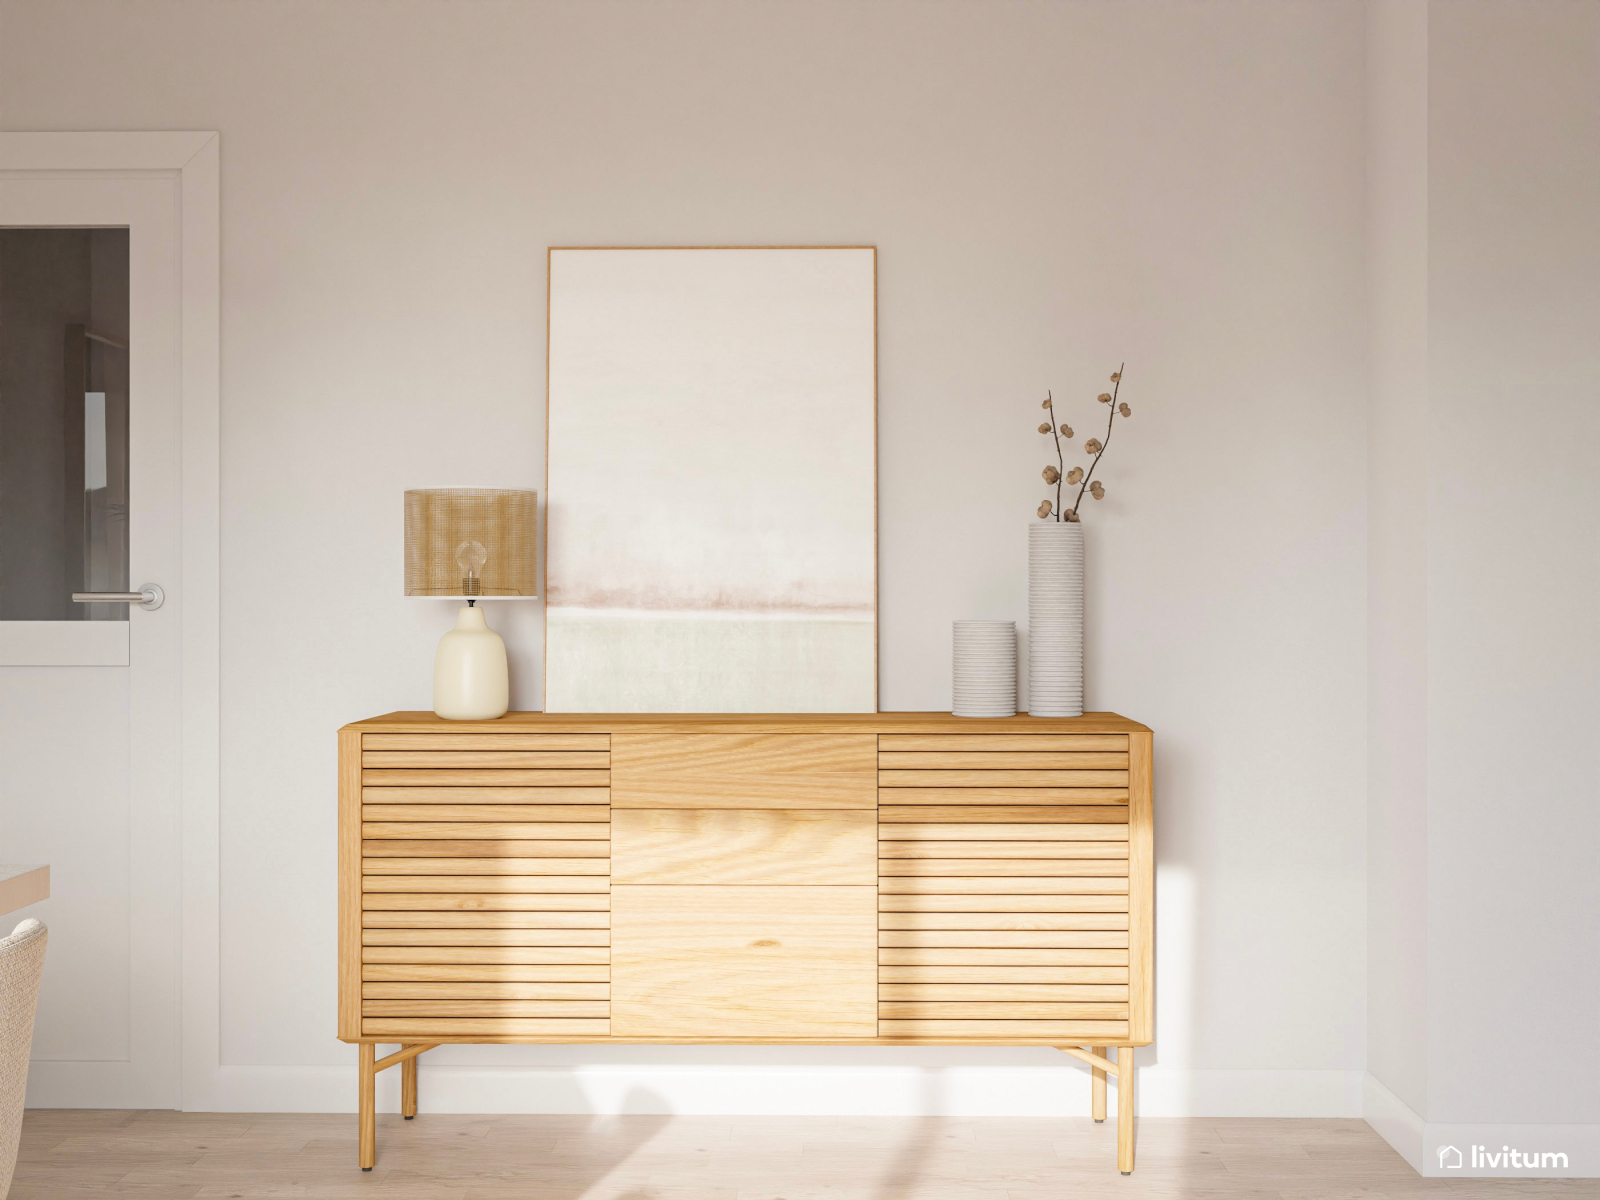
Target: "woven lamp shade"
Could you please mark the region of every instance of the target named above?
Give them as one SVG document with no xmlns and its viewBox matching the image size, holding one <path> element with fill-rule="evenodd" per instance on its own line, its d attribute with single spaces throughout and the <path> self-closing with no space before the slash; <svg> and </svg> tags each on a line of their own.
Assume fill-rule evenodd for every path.
<svg viewBox="0 0 1600 1200">
<path fill-rule="evenodd" d="M 405 491 L 405 592 L 406 596 L 471 597 L 532 597 L 536 595 L 537 492 L 517 489 L 422 489 Z"/>
</svg>

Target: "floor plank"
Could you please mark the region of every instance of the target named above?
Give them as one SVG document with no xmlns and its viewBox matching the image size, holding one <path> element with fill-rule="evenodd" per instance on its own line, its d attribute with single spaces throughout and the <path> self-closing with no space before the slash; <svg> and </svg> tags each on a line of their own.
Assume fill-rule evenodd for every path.
<svg viewBox="0 0 1600 1200">
<path fill-rule="evenodd" d="M 1348 1120 L 1141 1119 L 1137 1171 L 1127 1179 L 1115 1171 L 1115 1121 L 1097 1124 L 1085 1119 L 428 1115 L 407 1123 L 391 1113 L 379 1117 L 378 1165 L 370 1174 L 356 1169 L 356 1122 L 349 1114 L 200 1114 L 39 1110 L 27 1112 L 10 1200 L 108 1200 L 120 1196 L 186 1200 L 1061 1200 L 1457 1200 L 1555 1200 L 1593 1196 L 1593 1181 L 1470 1181 L 1421 1179 L 1364 1122 Z"/>
</svg>

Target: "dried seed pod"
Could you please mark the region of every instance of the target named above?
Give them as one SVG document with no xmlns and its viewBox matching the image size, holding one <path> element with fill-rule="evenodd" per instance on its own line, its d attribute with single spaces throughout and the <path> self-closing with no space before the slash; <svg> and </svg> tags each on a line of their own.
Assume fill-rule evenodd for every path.
<svg viewBox="0 0 1600 1200">
<path fill-rule="evenodd" d="M 1042 502 L 1037 511 L 1037 515 L 1041 518 L 1047 518 L 1051 513 L 1052 509 L 1052 505 L 1051 501 L 1047 499 Z"/>
<path fill-rule="evenodd" d="M 1121 376 L 1121 372 L 1119 371 L 1110 375 L 1110 381 L 1114 383 L 1120 382 Z"/>
<path fill-rule="evenodd" d="M 1047 465 L 1042 472 L 1042 477 L 1046 483 L 1052 485 L 1056 483 L 1060 480 L 1061 476 L 1056 467 Z"/>
<path fill-rule="evenodd" d="M 1103 448 L 1099 439 L 1092 438 L 1084 443 L 1084 450 L 1091 455 L 1096 454 Z"/>
<path fill-rule="evenodd" d="M 1098 480 L 1090 485 L 1090 493 L 1096 500 L 1103 499 L 1105 492 L 1103 485 Z"/>
<path fill-rule="evenodd" d="M 1097 398 L 1100 402 L 1110 404 L 1112 401 L 1112 395 L 1109 393 L 1100 393 Z"/>
<path fill-rule="evenodd" d="M 1068 522 L 1078 522 L 1080 519 L 1075 509 L 1070 509 L 1063 512 L 1064 519 Z"/>
<path fill-rule="evenodd" d="M 1083 468 L 1074 466 L 1066 475 L 1066 482 L 1069 484 L 1076 484 L 1080 482 L 1084 475 Z"/>
<path fill-rule="evenodd" d="M 1070 439 L 1074 436 L 1074 432 L 1070 426 L 1066 424 L 1062 424 L 1060 427 L 1060 432 L 1062 436 Z"/>
<path fill-rule="evenodd" d="M 1131 408 L 1125 401 L 1119 404 L 1119 411 L 1125 418 L 1131 416 Z"/>
<path fill-rule="evenodd" d="M 1041 424 L 1038 428 L 1038 432 L 1042 434 L 1049 434 L 1051 431 L 1051 424 L 1047 422 Z"/>
<path fill-rule="evenodd" d="M 1052 408 L 1052 401 L 1048 398 L 1042 402 L 1041 407 L 1047 410 Z"/>
</svg>

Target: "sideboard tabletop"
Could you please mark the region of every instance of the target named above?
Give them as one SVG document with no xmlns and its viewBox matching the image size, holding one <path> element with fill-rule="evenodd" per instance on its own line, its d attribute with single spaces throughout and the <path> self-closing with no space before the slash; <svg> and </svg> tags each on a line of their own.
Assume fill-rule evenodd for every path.
<svg viewBox="0 0 1600 1200">
<path fill-rule="evenodd" d="M 726 733 L 843 732 L 902 733 L 1149 733 L 1149 727 L 1111 712 L 1090 712 L 1076 718 L 1044 718 L 1021 714 L 1005 718 L 967 718 L 941 712 L 754 714 L 732 713 L 692 714 L 635 713 L 628 714 L 550 713 L 538 711 L 513 711 L 498 719 L 483 721 L 446 720 L 429 711 L 399 711 L 347 724 L 348 730 L 372 733 L 434 731 L 485 732 L 577 732 L 623 728 L 639 731 Z"/>
</svg>

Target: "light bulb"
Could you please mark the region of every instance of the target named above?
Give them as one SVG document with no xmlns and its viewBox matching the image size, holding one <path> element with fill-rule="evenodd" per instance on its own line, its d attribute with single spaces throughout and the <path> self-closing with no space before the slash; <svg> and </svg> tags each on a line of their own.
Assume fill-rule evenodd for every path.
<svg viewBox="0 0 1600 1200">
<path fill-rule="evenodd" d="M 465 573 L 462 586 L 463 594 L 469 595 L 479 595 L 481 590 L 478 576 L 487 560 L 487 551 L 482 544 L 474 540 L 468 540 L 459 544 L 456 550 L 456 561 Z"/>
</svg>

